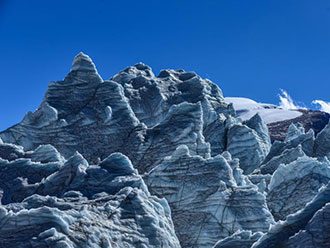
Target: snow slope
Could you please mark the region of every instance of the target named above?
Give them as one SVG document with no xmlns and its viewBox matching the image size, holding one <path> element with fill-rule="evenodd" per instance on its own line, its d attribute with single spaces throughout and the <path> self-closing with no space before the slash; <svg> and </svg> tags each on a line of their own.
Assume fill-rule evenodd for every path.
<svg viewBox="0 0 330 248">
<path fill-rule="evenodd" d="M 276 122 L 281 121 L 293 119 L 302 115 L 302 113 L 296 110 L 287 110 L 283 109 L 276 105 L 270 104 L 258 103 L 248 98 L 238 97 L 225 97 L 225 101 L 229 103 L 233 103 L 235 109 L 238 116 L 244 120 L 248 120 L 257 113 L 261 116 L 266 123 L 267 124 Z"/>
</svg>

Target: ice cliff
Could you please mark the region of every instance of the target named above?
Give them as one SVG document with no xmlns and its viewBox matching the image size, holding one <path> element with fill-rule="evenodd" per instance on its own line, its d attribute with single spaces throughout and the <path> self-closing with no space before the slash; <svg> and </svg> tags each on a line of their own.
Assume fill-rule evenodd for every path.
<svg viewBox="0 0 330 248">
<path fill-rule="evenodd" d="M 203 79 L 195 73 L 182 70 L 162 70 L 156 77 L 150 67 L 142 63 L 127 68 L 107 80 L 102 79 L 92 61 L 87 55 L 80 53 L 74 59 L 70 72 L 62 81 L 51 82 L 40 106 L 36 111 L 27 113 L 21 122 L 0 133 L 0 247 L 218 247 L 303 247 L 326 247 L 330 242 L 330 223 L 327 218 L 330 201 L 329 193 L 330 165 L 330 124 L 316 135 L 313 130 L 306 132 L 302 124 L 292 124 L 285 139 L 272 143 L 267 126 L 261 115 L 256 114 L 243 121 L 238 117 L 232 104 L 227 103 L 219 87 L 207 79 Z"/>
<path fill-rule="evenodd" d="M 166 201 L 150 194 L 143 180 L 126 156 L 115 152 L 97 165 L 90 165 L 78 152 L 66 161 L 50 144 L 46 147 L 40 146 L 34 151 L 26 152 L 20 147 L 1 143 L 1 150 L 8 149 L 19 152 L 16 159 L 11 161 L 0 157 L 0 186 L 2 190 L 2 204 L 0 208 L 0 247 L 131 247 L 180 247 L 179 242 L 176 236 L 171 218 L 171 211 Z"/>
</svg>

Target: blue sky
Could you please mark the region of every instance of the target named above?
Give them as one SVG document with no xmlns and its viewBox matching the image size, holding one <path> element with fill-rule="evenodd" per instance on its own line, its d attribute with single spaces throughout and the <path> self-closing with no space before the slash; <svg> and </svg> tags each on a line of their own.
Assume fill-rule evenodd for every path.
<svg viewBox="0 0 330 248">
<path fill-rule="evenodd" d="M 27 111 L 36 109 L 40 103 L 50 81 L 63 79 L 69 71 L 74 56 L 81 51 L 87 53 L 94 61 L 102 77 L 106 79 L 128 66 L 141 61 L 151 66 L 156 74 L 163 68 L 192 70 L 218 84 L 226 96 L 245 96 L 261 102 L 278 103 L 278 94 L 282 88 L 289 92 L 293 99 L 304 103 L 308 106 L 315 99 L 330 101 L 330 2 L 326 0 L 250 0 L 198 0 L 162 1 L 158 0 L 146 1 L 103 1 L 99 0 L 89 1 L 60 0 L 54 1 L 20 0 L 0 0 L 0 131 L 20 121 Z"/>
</svg>

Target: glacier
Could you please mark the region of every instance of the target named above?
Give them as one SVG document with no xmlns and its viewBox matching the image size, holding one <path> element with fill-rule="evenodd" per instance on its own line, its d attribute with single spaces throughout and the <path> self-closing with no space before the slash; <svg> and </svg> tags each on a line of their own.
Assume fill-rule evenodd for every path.
<svg viewBox="0 0 330 248">
<path fill-rule="evenodd" d="M 1 247 L 9 246 L 14 247 L 123 247 L 127 246 L 144 247 L 180 247 L 171 218 L 171 211 L 166 201 L 151 195 L 141 177 L 126 156 L 115 152 L 97 165 L 90 165 L 78 152 L 67 160 L 63 159 L 55 149 L 48 145 L 47 150 L 40 146 L 37 150 L 24 153 L 21 147 L 15 147 L 9 143 L 0 145 L 18 149 L 22 152 L 21 157 L 13 161 L 0 158 L 0 170 L 2 194 L 0 213 L 0 241 Z M 51 150 L 53 155 L 48 160 L 40 161 L 37 156 L 46 157 Z M 29 157 L 34 157 L 34 161 Z"/>
<path fill-rule="evenodd" d="M 21 122 L 0 132 L 0 247 L 216 247 L 328 247 L 330 243 L 329 225 L 330 187 L 330 124 L 319 123 L 316 117 L 324 114 L 302 111 L 285 111 L 276 107 L 247 100 L 226 98 L 220 88 L 208 79 L 203 79 L 194 72 L 169 69 L 161 70 L 157 77 L 148 65 L 138 63 L 125 69 L 108 79 L 103 79 L 99 74 L 94 63 L 88 55 L 80 53 L 74 59 L 68 75 L 61 81 L 50 82 L 46 93 L 38 109 L 25 115 Z"/>
<path fill-rule="evenodd" d="M 146 182 L 151 192 L 159 197 L 166 198 L 172 210 L 172 218 L 177 231 L 177 234 L 183 247 L 211 247 L 218 239 L 226 237 L 241 229 L 256 231 L 267 231 L 271 223 L 274 224 L 274 220 L 268 209 L 265 196 L 259 192 L 257 187 L 251 183 L 247 177 L 243 175 L 242 171 L 238 166 L 238 159 L 232 159 L 230 153 L 226 152 L 213 158 L 206 159 L 197 155 L 191 155 L 187 146 L 179 146 L 175 152 L 145 176 Z"/>
</svg>

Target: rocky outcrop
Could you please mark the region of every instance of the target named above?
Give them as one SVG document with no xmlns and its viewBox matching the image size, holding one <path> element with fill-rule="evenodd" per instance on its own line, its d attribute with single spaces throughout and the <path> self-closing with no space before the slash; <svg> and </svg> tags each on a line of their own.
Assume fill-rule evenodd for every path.
<svg viewBox="0 0 330 248">
<path fill-rule="evenodd" d="M 330 118 L 330 114 L 323 112 L 319 111 L 309 110 L 299 109 L 301 110 L 297 110 L 302 113 L 302 115 L 298 117 L 293 119 L 275 122 L 270 123 L 267 125 L 269 130 L 270 136 L 273 143 L 275 140 L 282 141 L 284 140 L 287 134 L 289 126 L 293 124 L 297 125 L 298 123 L 302 124 L 306 132 L 307 132 L 312 129 L 316 135 L 317 134 L 328 124 Z"/>
</svg>

